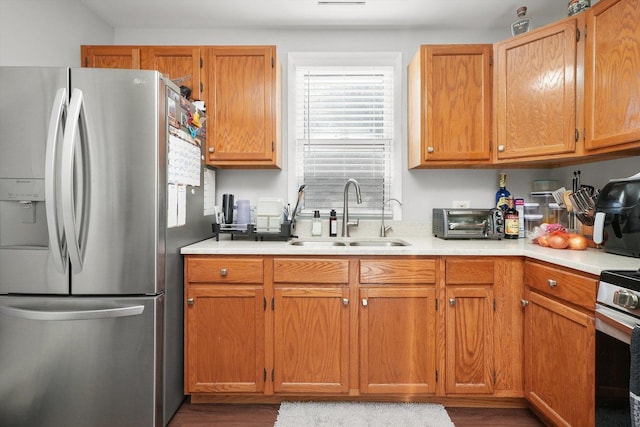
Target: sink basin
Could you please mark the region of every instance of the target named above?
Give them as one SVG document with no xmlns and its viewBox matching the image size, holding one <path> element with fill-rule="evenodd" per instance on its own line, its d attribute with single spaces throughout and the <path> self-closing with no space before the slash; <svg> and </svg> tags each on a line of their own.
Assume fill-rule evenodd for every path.
<svg viewBox="0 0 640 427">
<path fill-rule="evenodd" d="M 348 246 L 355 247 L 388 247 L 411 246 L 408 242 L 398 239 L 384 239 L 369 239 L 347 240 L 349 241 L 341 240 L 330 241 L 326 240 L 306 240 L 302 239 L 296 240 L 292 240 L 289 244 L 293 246 L 300 246 L 320 248 L 327 247 L 344 247 Z"/>
<path fill-rule="evenodd" d="M 385 247 L 406 246 L 411 246 L 408 242 L 401 240 L 397 239 L 391 240 L 385 240 L 381 239 L 379 240 L 356 240 L 349 242 L 349 246 L 369 246 L 367 247 L 376 246 Z"/>
<path fill-rule="evenodd" d="M 333 247 L 337 246 L 342 247 L 347 246 L 347 243 L 342 241 L 325 241 L 303 240 L 294 240 L 290 242 L 290 245 L 296 246 L 317 247 Z"/>
</svg>

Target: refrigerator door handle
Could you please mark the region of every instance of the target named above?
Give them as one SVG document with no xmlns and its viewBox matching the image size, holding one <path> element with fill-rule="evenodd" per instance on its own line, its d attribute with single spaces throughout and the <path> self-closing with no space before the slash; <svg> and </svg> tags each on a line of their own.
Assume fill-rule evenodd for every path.
<svg viewBox="0 0 640 427">
<path fill-rule="evenodd" d="M 31 320 L 48 321 L 81 320 L 102 319 L 135 316 L 143 313 L 144 309 L 144 305 L 137 305 L 133 306 L 96 308 L 83 310 L 53 310 L 49 307 L 45 308 L 29 307 L 0 306 L 0 313 L 12 317 Z"/>
<path fill-rule="evenodd" d="M 70 260 L 75 272 L 81 272 L 83 267 L 83 252 L 80 240 L 82 235 L 76 211 L 79 210 L 81 219 L 83 212 L 84 193 L 83 168 L 88 166 L 81 162 L 76 164 L 74 161 L 76 156 L 76 147 L 80 147 L 80 154 L 82 158 L 82 145 L 78 146 L 86 136 L 86 117 L 83 94 L 81 90 L 74 88 L 72 92 L 65 128 L 61 158 L 61 187 L 62 215 L 66 238 L 67 247 Z M 80 133 L 82 134 L 77 143 L 76 136 Z M 74 183 L 74 174 L 78 181 Z M 77 200 L 73 195 L 77 193 Z M 74 171 L 77 166 L 78 170 Z"/>
<path fill-rule="evenodd" d="M 63 234 L 60 226 L 57 206 L 58 202 L 56 188 L 56 156 L 58 152 L 58 136 L 60 132 L 60 127 L 63 126 L 67 111 L 67 92 L 66 88 L 59 88 L 56 94 L 51 113 L 47 137 L 45 160 L 45 198 L 46 212 L 49 240 L 49 246 L 55 267 L 58 272 L 64 273 L 66 269 L 66 247 Z M 64 126 L 62 130 L 64 133 Z"/>
</svg>

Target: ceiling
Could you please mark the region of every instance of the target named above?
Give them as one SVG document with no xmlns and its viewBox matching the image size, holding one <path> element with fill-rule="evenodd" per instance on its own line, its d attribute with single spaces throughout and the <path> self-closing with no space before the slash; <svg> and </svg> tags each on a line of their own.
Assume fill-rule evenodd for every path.
<svg viewBox="0 0 640 427">
<path fill-rule="evenodd" d="M 520 6 L 529 6 L 527 15 L 532 17 L 534 27 L 567 17 L 567 0 L 367 0 L 364 5 L 343 4 L 331 5 L 320 5 L 316 0 L 93 0 L 79 0 L 114 28 L 199 28 L 253 28 L 257 29 L 296 28 L 383 28 L 395 29 L 402 28 L 444 30 L 494 30 L 508 27 L 516 18 L 515 10 Z"/>
</svg>

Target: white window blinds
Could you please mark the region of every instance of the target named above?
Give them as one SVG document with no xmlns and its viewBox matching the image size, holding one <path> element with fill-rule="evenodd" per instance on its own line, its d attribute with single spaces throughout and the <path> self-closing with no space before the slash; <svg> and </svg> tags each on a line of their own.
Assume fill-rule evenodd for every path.
<svg viewBox="0 0 640 427">
<path fill-rule="evenodd" d="M 356 204 L 354 195 L 350 193 L 350 213 L 363 215 L 374 214 L 379 216 L 383 199 L 389 198 L 392 173 L 393 121 L 393 66 L 353 66 L 345 67 L 314 66 L 296 68 L 296 174 L 298 185 L 306 184 L 304 212 L 316 210 L 326 211 L 333 209 L 342 212 L 344 183 L 350 178 L 355 178 L 361 186 L 363 205 Z"/>
</svg>

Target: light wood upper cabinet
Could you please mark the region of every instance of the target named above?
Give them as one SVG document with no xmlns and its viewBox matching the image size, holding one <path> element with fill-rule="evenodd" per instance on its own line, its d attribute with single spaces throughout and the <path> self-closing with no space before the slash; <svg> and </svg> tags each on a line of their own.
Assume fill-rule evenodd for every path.
<svg viewBox="0 0 640 427">
<path fill-rule="evenodd" d="M 490 146 L 492 115 L 492 74 L 491 67 L 492 45 L 425 45 L 420 48 L 408 66 L 408 140 L 409 168 L 479 164 L 490 164 Z"/>
<path fill-rule="evenodd" d="M 202 93 L 203 86 L 201 78 L 201 70 L 203 65 L 203 61 L 201 57 L 201 48 L 197 46 L 150 46 L 142 49 L 141 56 L 141 69 L 159 70 L 163 75 L 171 80 L 178 86 L 188 86 L 192 91 L 191 98 L 197 100 L 202 99 L 203 91 Z"/>
<path fill-rule="evenodd" d="M 587 132 L 585 144 L 587 150 L 609 151 L 640 147 L 640 57 L 640 0 L 603 0 L 593 6 L 587 16 L 588 37 L 586 41 L 585 64 L 585 121 Z"/>
<path fill-rule="evenodd" d="M 210 47 L 205 49 L 205 60 L 207 71 L 207 163 L 219 167 L 279 168 L 281 163 L 281 69 L 274 46 L 235 46 L 233 47 Z"/>
<path fill-rule="evenodd" d="M 98 68 L 138 69 L 141 69 L 141 47 L 137 46 L 91 46 L 83 45 L 81 48 L 81 63 L 83 67 Z"/>
<path fill-rule="evenodd" d="M 576 96 L 577 92 L 576 75 L 578 64 L 578 47 L 577 36 L 578 19 L 584 19 L 579 15 L 496 44 L 495 49 L 495 98 L 495 121 L 494 162 L 532 160 L 548 160 L 552 157 L 565 157 L 576 152 Z"/>
</svg>

